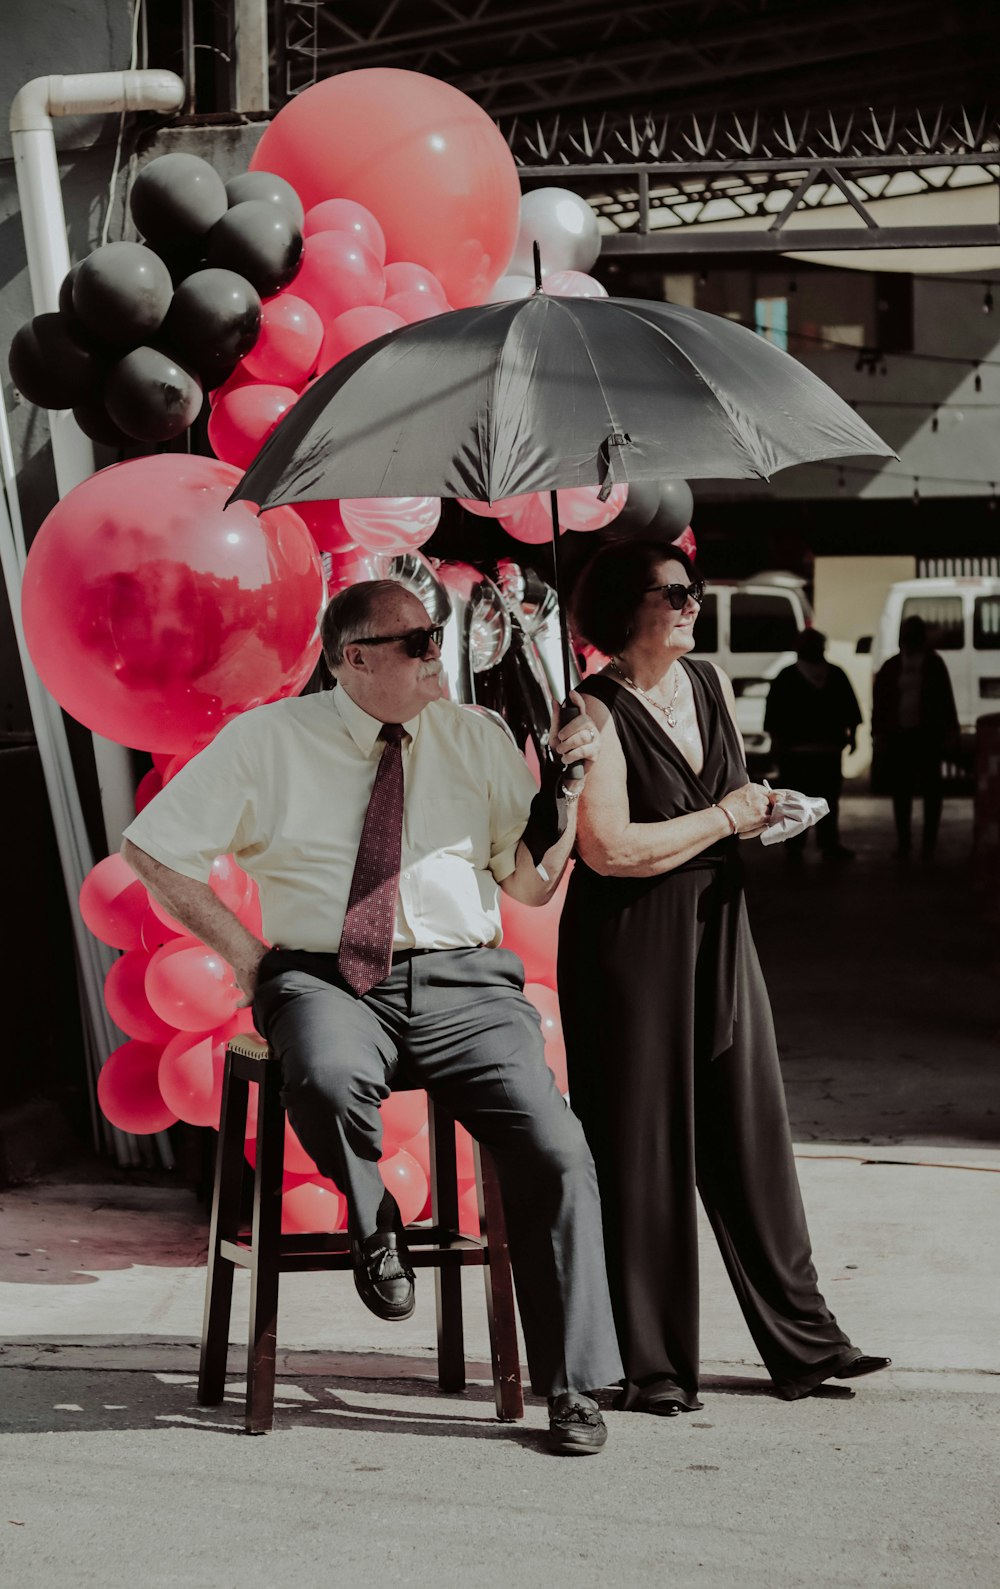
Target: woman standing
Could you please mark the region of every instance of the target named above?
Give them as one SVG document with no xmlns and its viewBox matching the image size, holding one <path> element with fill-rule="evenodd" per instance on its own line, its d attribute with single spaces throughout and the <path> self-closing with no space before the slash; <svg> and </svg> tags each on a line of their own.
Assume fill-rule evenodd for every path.
<svg viewBox="0 0 1000 1589">
<path fill-rule="evenodd" d="M 888 1366 L 851 1345 L 819 1293 L 795 1169 L 769 1003 L 746 918 L 738 840 L 759 835 L 766 825 L 772 796 L 748 780 L 730 682 L 713 663 L 689 660 L 703 588 L 691 559 L 666 541 L 647 539 L 609 544 L 583 570 L 573 606 L 580 635 L 612 658 L 606 670 L 580 685 L 601 732 L 602 748 L 580 804 L 578 853 L 560 929 L 559 974 L 572 1103 L 588 1135 L 600 1181 L 611 1287 L 626 1377 L 619 1407 L 669 1415 L 698 1408 L 697 1186 L 756 1346 L 781 1396 L 795 1400 L 828 1378 L 848 1378 Z"/>
</svg>

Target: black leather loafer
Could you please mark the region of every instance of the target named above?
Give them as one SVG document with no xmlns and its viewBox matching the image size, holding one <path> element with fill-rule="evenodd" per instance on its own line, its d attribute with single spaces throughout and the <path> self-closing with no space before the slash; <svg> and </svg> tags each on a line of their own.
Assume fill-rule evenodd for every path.
<svg viewBox="0 0 1000 1589">
<path fill-rule="evenodd" d="M 607 1439 L 607 1428 L 601 1414 L 592 1398 L 575 1392 L 565 1392 L 549 1400 L 549 1449 L 558 1455 L 595 1454 L 603 1448 Z"/>
<path fill-rule="evenodd" d="M 390 1321 L 407 1319 L 412 1315 L 415 1305 L 414 1274 L 408 1263 L 408 1252 L 395 1231 L 377 1231 L 360 1243 L 352 1241 L 355 1286 L 363 1302 L 378 1317 Z"/>
<path fill-rule="evenodd" d="M 839 1380 L 853 1378 L 888 1369 L 891 1365 L 891 1358 L 876 1356 L 861 1355 L 830 1376 Z"/>
</svg>

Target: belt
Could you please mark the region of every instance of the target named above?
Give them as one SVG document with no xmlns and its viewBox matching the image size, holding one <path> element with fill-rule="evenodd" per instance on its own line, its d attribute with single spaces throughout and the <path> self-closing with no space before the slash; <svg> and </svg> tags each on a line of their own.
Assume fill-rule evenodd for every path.
<svg viewBox="0 0 1000 1589">
<path fill-rule="evenodd" d="M 415 957 L 425 955 L 431 953 L 440 952 L 432 948 L 418 948 L 407 949 L 393 953 L 391 958 L 394 965 L 405 963 Z"/>
</svg>

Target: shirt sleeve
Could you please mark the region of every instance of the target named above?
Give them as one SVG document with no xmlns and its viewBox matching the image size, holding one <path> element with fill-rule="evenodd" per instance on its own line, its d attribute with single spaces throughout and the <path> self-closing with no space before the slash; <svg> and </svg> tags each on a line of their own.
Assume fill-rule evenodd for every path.
<svg viewBox="0 0 1000 1589">
<path fill-rule="evenodd" d="M 225 726 L 213 741 L 186 764 L 157 796 L 145 806 L 125 831 L 124 837 L 162 864 L 195 881 L 208 882 L 213 861 L 221 854 L 248 855 L 261 849 L 258 783 L 238 721 Z M 268 757 L 259 753 L 254 759 L 257 766 L 268 766 Z"/>
<path fill-rule="evenodd" d="M 532 801 L 537 791 L 537 784 L 521 753 L 501 728 L 490 724 L 488 742 L 490 753 L 489 801 L 490 805 L 490 870 L 498 885 L 515 870 L 517 847 L 527 822 Z"/>
</svg>

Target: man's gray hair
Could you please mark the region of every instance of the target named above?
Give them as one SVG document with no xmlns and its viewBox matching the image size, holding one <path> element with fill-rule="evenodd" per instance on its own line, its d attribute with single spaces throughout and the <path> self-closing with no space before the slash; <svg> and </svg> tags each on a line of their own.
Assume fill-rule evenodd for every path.
<svg viewBox="0 0 1000 1589">
<path fill-rule="evenodd" d="M 382 597 L 398 594 L 402 587 L 397 581 L 383 579 L 359 582 L 340 592 L 330 600 L 324 612 L 321 625 L 321 638 L 324 656 L 328 667 L 332 672 L 343 664 L 345 647 L 352 642 L 373 636 L 376 631 L 374 623 L 376 610 Z"/>
</svg>

